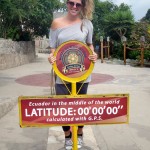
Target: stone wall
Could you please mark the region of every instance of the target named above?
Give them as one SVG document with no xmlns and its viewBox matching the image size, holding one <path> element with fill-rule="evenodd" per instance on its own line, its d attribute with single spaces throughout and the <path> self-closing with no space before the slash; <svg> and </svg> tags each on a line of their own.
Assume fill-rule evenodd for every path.
<svg viewBox="0 0 150 150">
<path fill-rule="evenodd" d="M 36 56 L 35 51 L 35 42 L 33 41 L 18 41 L 20 42 L 10 40 L 0 39 L 0 70 L 5 69 L 6 69 L 18 66 L 31 62 L 35 59 Z"/>
</svg>

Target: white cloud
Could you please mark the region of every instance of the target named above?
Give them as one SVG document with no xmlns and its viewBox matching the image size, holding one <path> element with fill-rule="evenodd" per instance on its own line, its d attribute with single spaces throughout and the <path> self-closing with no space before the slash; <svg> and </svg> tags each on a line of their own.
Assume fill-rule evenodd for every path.
<svg viewBox="0 0 150 150">
<path fill-rule="evenodd" d="M 120 5 L 122 3 L 123 3 L 127 4 L 131 6 L 131 9 L 136 21 L 137 21 L 144 17 L 146 14 L 148 10 L 149 8 L 150 10 L 150 0 L 109 0 L 111 1 L 115 4 Z M 100 0 L 103 1 L 107 1 L 105 0 Z"/>
</svg>

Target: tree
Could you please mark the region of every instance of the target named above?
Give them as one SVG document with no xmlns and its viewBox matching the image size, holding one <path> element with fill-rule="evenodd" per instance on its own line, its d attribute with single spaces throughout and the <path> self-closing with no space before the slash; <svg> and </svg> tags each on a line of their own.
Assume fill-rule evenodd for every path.
<svg viewBox="0 0 150 150">
<path fill-rule="evenodd" d="M 144 49 L 144 59 L 150 60 L 150 47 L 148 51 L 147 48 L 150 46 L 148 46 L 150 43 L 150 33 L 148 33 L 148 30 L 149 26 L 148 22 L 144 21 L 139 21 L 141 22 L 136 22 L 132 31 L 130 37 L 128 41 L 128 46 L 135 49 L 136 48 L 139 48 L 140 46 L 140 37 L 143 36 L 145 37 L 145 47 L 147 47 L 145 51 Z M 139 59 L 140 57 L 140 51 L 138 49 L 135 51 L 136 50 L 132 51 L 129 51 L 129 57 L 132 59 Z"/>
<path fill-rule="evenodd" d="M 121 37 L 127 35 L 128 37 L 131 32 L 132 27 L 134 24 L 134 18 L 131 11 L 129 6 L 123 3 L 118 7 L 115 8 L 117 9 L 114 9 L 113 13 L 112 13 L 105 17 L 105 20 L 106 26 L 105 30 L 109 36 L 110 35 L 113 39 L 118 40 L 123 38 Z"/>
<path fill-rule="evenodd" d="M 142 18 L 141 21 L 146 21 L 150 23 L 150 10 L 149 8 L 145 16 L 145 17 Z"/>
<path fill-rule="evenodd" d="M 48 35 L 51 22 L 53 18 L 53 11 L 59 9 L 61 4 L 59 0 L 11 0 L 1 0 L 0 3 L 0 34 L 2 38 L 10 38 L 14 40 L 30 40 L 34 37 L 37 36 L 41 36 Z"/>
<path fill-rule="evenodd" d="M 95 8 L 95 9 L 92 22 L 93 22 L 94 26 L 94 40 L 95 42 L 99 42 L 99 40 L 100 36 L 104 36 L 105 34 L 104 30 L 105 28 L 105 22 L 104 20 L 105 16 L 106 16 L 112 12 L 115 6 L 113 3 L 108 1 L 102 2 L 98 0 L 94 0 Z"/>
</svg>

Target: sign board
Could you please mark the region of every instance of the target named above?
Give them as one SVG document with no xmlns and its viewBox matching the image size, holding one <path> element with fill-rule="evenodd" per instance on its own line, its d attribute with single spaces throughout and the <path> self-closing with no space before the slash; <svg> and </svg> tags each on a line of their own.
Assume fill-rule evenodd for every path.
<svg viewBox="0 0 150 150">
<path fill-rule="evenodd" d="M 35 127 L 52 126 L 81 125 L 107 124 L 113 124 L 128 123 L 129 117 L 129 95 L 127 94 L 117 94 L 113 95 L 90 95 L 64 96 L 42 97 L 19 97 L 19 106 L 20 122 L 20 126 L 23 127 Z"/>
<path fill-rule="evenodd" d="M 56 61 L 53 66 L 53 68 L 56 74 L 63 80 L 70 82 L 78 82 L 86 79 L 91 73 L 93 69 L 94 65 L 92 61 L 90 61 L 88 57 L 92 54 L 92 52 L 90 48 L 85 44 L 79 41 L 67 41 L 69 42 L 65 42 L 59 46 L 56 50 L 54 54 L 55 57 L 56 55 Z"/>
</svg>

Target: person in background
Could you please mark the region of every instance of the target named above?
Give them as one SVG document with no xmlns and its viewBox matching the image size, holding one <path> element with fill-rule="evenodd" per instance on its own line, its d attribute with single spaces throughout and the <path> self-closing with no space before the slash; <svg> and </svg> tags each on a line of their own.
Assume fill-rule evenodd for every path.
<svg viewBox="0 0 150 150">
<path fill-rule="evenodd" d="M 85 43 L 92 50 L 93 54 L 89 55 L 89 59 L 94 62 L 96 62 L 97 58 L 97 54 L 94 52 L 94 48 L 92 42 L 93 30 L 93 26 L 91 21 L 94 7 L 94 3 L 93 0 L 67 0 L 66 3 L 67 9 L 67 13 L 65 16 L 58 18 L 54 19 L 51 25 L 50 32 L 50 54 L 48 58 L 49 62 L 52 64 L 56 61 L 56 57 L 54 57 L 54 52 L 59 45 L 70 40 L 76 40 Z M 65 149 L 70 150 L 68 149 L 72 149 L 72 133 L 70 129 L 70 126 L 62 126 L 63 129 L 65 137 Z M 63 83 L 61 79 L 57 76 L 55 85 L 56 95 L 69 95 L 69 93 L 66 87 Z M 83 143 L 83 126 L 78 126 L 78 132 L 77 130 L 78 138 L 78 149 L 82 147 Z M 88 85 L 91 80 L 91 75 L 85 80 L 83 85 L 80 91 L 79 90 L 79 94 L 87 94 Z M 80 81 L 76 86 L 78 91 L 82 84 Z M 68 88 L 71 89 L 71 83 L 66 82 Z"/>
</svg>

